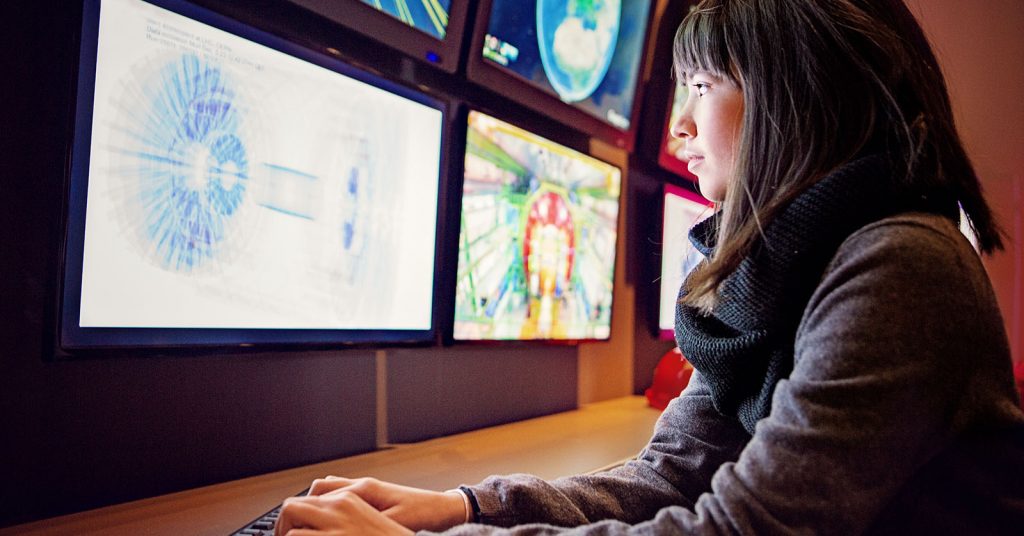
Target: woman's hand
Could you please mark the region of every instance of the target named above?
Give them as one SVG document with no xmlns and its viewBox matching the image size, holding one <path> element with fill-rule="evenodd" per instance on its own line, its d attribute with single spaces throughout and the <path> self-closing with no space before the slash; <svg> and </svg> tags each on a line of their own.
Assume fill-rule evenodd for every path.
<svg viewBox="0 0 1024 536">
<path fill-rule="evenodd" d="M 317 496 L 292 497 L 285 500 L 275 527 L 275 536 L 344 536 L 349 535 L 382 536 L 408 536 L 414 533 L 385 516 L 354 493 L 346 491 L 340 491 Z"/>
<path fill-rule="evenodd" d="M 467 518 L 466 506 L 461 493 L 429 491 L 380 481 L 372 478 L 351 479 L 329 476 L 314 481 L 309 492 L 309 496 L 329 496 L 343 492 L 354 494 L 392 520 L 403 526 L 415 531 L 423 530 L 442 531 L 465 522 Z"/>
</svg>

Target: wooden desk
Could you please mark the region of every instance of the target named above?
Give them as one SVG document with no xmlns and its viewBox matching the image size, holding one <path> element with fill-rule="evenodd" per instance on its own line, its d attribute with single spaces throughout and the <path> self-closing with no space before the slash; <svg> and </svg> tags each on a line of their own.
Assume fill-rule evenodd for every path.
<svg viewBox="0 0 1024 536">
<path fill-rule="evenodd" d="M 416 487 L 441 490 L 478 482 L 489 475 L 522 472 L 550 478 L 587 472 L 621 462 L 636 455 L 647 442 L 660 412 L 647 406 L 643 397 L 634 396 L 591 404 L 577 410 L 386 449 L 369 453 L 136 501 L 2 529 L 0 535 L 168 535 L 225 536 L 307 487 L 313 479 L 329 474 L 352 477 L 369 476 Z"/>
</svg>

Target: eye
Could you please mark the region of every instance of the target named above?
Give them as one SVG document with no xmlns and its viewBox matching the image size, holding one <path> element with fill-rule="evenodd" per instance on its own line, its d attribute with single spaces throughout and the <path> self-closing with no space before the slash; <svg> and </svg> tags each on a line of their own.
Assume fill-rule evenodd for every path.
<svg viewBox="0 0 1024 536">
<path fill-rule="evenodd" d="M 703 96 L 707 92 L 710 87 L 710 85 L 706 83 L 699 82 L 690 85 L 695 89 L 695 91 L 698 97 Z"/>
</svg>

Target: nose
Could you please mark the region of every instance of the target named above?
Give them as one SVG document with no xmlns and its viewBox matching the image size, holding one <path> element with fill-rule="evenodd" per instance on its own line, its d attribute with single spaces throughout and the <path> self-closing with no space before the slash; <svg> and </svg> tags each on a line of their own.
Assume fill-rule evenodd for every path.
<svg viewBox="0 0 1024 536">
<path fill-rule="evenodd" d="M 678 117 L 670 127 L 670 134 L 677 139 L 681 139 L 692 138 L 696 136 L 696 125 L 693 118 L 693 112 L 691 100 L 688 97 L 685 86 L 681 86 L 677 88 L 677 92 L 684 92 L 685 97 L 684 104 Z"/>
</svg>

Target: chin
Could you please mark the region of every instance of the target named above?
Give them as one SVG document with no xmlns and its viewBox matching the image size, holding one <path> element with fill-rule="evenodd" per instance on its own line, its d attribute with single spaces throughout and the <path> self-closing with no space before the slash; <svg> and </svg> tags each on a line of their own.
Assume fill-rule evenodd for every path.
<svg viewBox="0 0 1024 536">
<path fill-rule="evenodd" d="M 698 189 L 703 197 L 712 202 L 719 203 L 724 199 L 725 192 L 713 186 L 707 185 L 698 179 Z"/>
</svg>

